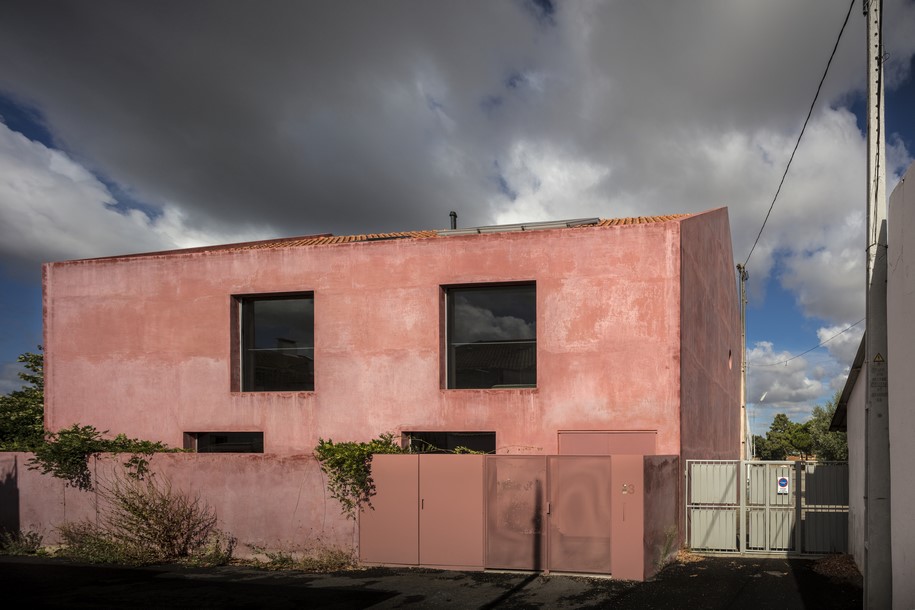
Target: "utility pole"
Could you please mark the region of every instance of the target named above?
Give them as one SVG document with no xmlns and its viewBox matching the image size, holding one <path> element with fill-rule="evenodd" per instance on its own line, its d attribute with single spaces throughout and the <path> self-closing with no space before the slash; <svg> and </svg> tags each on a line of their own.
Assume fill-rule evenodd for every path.
<svg viewBox="0 0 915 610">
<path fill-rule="evenodd" d="M 748 424 L 747 403 L 747 380 L 746 335 L 746 307 L 747 303 L 746 290 L 746 282 L 748 278 L 748 273 L 744 265 L 738 263 L 737 268 L 740 284 L 740 313 L 741 335 L 741 380 L 740 399 L 741 403 L 740 418 L 740 436 L 741 440 L 740 459 L 745 460 L 751 456 L 748 452 L 750 435 L 751 430 Z"/>
<path fill-rule="evenodd" d="M 888 398 L 886 293 L 887 265 L 887 218 L 885 184 L 885 155 L 883 87 L 882 0 L 862 0 L 867 25 L 867 162 L 866 319 L 865 477 L 864 606 L 871 609 L 892 607 L 892 572 L 890 500 L 889 402 Z"/>
</svg>

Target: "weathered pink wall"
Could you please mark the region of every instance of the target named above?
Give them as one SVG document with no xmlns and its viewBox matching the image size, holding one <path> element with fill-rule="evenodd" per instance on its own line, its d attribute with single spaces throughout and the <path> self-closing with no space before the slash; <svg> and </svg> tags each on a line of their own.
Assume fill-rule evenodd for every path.
<svg viewBox="0 0 915 610">
<path fill-rule="evenodd" d="M 681 223 L 681 313 L 680 336 L 681 348 L 680 451 L 659 451 L 659 453 L 678 453 L 682 459 L 738 459 L 740 449 L 740 333 L 736 273 L 733 261 L 727 210 L 723 208 L 708 213 L 684 219 Z"/>
<path fill-rule="evenodd" d="M 738 372 L 725 370 L 727 349 L 735 350 L 733 279 L 726 211 L 718 210 L 681 220 L 646 224 L 235 251 L 227 250 L 55 263 L 45 266 L 46 419 L 51 430 L 77 423 L 181 446 L 183 431 L 264 431 L 266 452 L 279 455 L 310 453 L 320 437 L 363 441 L 381 433 L 411 430 L 495 430 L 499 453 L 557 453 L 557 430 L 657 430 L 657 452 L 707 458 L 736 456 L 736 409 L 731 381 Z M 538 388 L 534 389 L 441 390 L 441 285 L 533 279 L 537 285 Z M 315 291 L 315 392 L 231 393 L 230 296 L 287 291 Z M 687 438 L 679 435 L 681 376 L 685 381 L 682 411 Z M 679 281 L 681 249 L 685 256 L 683 289 Z M 681 246 L 681 226 L 692 243 Z M 680 294 L 685 307 L 681 335 Z"/>
<path fill-rule="evenodd" d="M 160 480 L 168 480 L 174 489 L 199 497 L 216 511 L 219 528 L 238 538 L 237 555 L 252 555 L 252 546 L 274 550 L 297 551 L 323 546 L 354 550 L 356 542 L 355 522 L 341 515 L 339 503 L 325 495 L 322 474 L 315 459 L 309 456 L 189 454 L 156 454 L 149 464 Z M 27 463 L 31 453 L 0 453 L 0 526 L 43 533 L 45 545 L 60 542 L 56 526 L 69 521 L 96 520 L 98 507 L 105 505 L 94 492 L 83 492 L 66 486 L 62 480 L 28 469 Z M 90 461 L 97 480 L 105 481 L 113 469 L 120 469 L 118 456 Z"/>
<path fill-rule="evenodd" d="M 678 516 L 681 502 L 678 492 L 681 478 L 679 466 L 680 462 L 677 456 L 645 456 L 643 461 L 644 475 L 644 511 L 643 560 L 644 578 L 650 578 L 678 552 L 681 542 Z"/>
</svg>

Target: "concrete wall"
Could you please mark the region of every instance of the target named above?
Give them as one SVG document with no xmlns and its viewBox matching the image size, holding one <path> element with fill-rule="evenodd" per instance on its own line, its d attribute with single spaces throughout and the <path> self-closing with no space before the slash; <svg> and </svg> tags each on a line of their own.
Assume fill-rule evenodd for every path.
<svg viewBox="0 0 915 610">
<path fill-rule="evenodd" d="M 681 221 L 681 307 L 680 340 L 682 348 L 680 366 L 681 393 L 680 406 L 681 432 L 680 459 L 738 459 L 740 448 L 740 336 L 736 270 L 733 262 L 727 210 L 723 208 Z M 662 448 L 659 453 L 669 453 Z"/>
<path fill-rule="evenodd" d="M 675 556 L 679 549 L 681 540 L 678 517 L 681 503 L 678 491 L 681 483 L 679 460 L 676 456 L 644 456 L 644 484 L 645 504 L 643 557 L 644 563 L 644 578 L 649 578 Z"/>
<path fill-rule="evenodd" d="M 251 555 L 253 546 L 276 550 L 297 551 L 323 546 L 354 550 L 356 542 L 355 521 L 343 517 L 338 503 L 323 493 L 323 478 L 316 461 L 310 456 L 183 454 L 156 454 L 149 463 L 158 478 L 170 481 L 173 488 L 200 498 L 216 511 L 219 528 L 239 539 L 237 555 Z M 11 530 L 35 531 L 43 534 L 45 545 L 60 542 L 56 527 L 65 522 L 85 520 L 96 522 L 99 508 L 104 509 L 106 503 L 94 492 L 83 492 L 66 486 L 62 480 L 28 469 L 27 463 L 31 455 L 26 453 L 0 453 L 0 524 Z M 105 481 L 113 469 L 120 469 L 118 457 L 105 457 L 90 463 L 97 480 Z"/>
<path fill-rule="evenodd" d="M 265 452 L 281 455 L 310 453 L 319 437 L 364 441 L 381 433 L 415 430 L 495 430 L 499 453 L 557 453 L 557 430 L 657 430 L 657 453 L 680 454 L 681 442 L 690 457 L 737 457 L 736 367 L 727 369 L 727 351 L 737 361 L 736 310 L 726 210 L 719 210 L 682 220 L 645 224 L 234 251 L 223 250 L 56 263 L 45 265 L 45 325 L 46 423 L 51 430 L 77 423 L 181 446 L 184 431 L 264 431 Z M 442 285 L 535 280 L 537 288 L 538 385 L 536 389 L 442 390 Z M 231 392 L 233 360 L 230 315 L 232 295 L 313 290 L 315 302 L 315 392 Z M 689 435 L 680 440 L 680 377 L 685 380 L 683 416 Z M 680 294 L 686 300 L 681 336 Z M 691 243 L 681 247 L 681 225 Z M 685 259 L 681 293 L 681 250 Z"/>
<path fill-rule="evenodd" d="M 891 524 L 893 579 L 893 604 L 895 608 L 911 608 L 915 607 L 915 531 L 912 508 L 915 504 L 915 477 L 912 473 L 912 465 L 915 461 L 915 410 L 913 404 L 915 393 L 915 323 L 911 314 L 915 309 L 915 164 L 912 164 L 890 197 L 888 216 L 888 279 L 887 283 L 889 410 L 890 459 L 891 463 Z"/>
<path fill-rule="evenodd" d="M 854 558 L 857 566 L 863 575 L 864 567 L 864 546 L 865 524 L 864 496 L 865 464 L 864 442 L 865 434 L 865 389 L 867 376 L 866 363 L 864 363 L 847 404 L 847 432 L 849 476 L 849 511 L 848 516 L 849 526 L 848 551 Z"/>
</svg>

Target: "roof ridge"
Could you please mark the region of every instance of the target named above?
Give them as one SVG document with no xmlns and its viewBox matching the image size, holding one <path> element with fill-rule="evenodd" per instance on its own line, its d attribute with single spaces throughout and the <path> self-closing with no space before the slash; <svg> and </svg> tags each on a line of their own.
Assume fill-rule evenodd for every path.
<svg viewBox="0 0 915 610">
<path fill-rule="evenodd" d="M 270 249 L 351 243 L 358 243 L 404 239 L 417 239 L 444 238 L 452 232 L 445 229 L 402 231 L 345 235 L 334 235 L 330 233 L 323 233 L 300 236 L 284 237 L 253 241 L 150 252 L 99 257 L 101 259 L 127 258 L 176 254 L 183 254 Z M 683 214 L 645 216 L 605 219 L 604 218 L 582 219 L 587 221 L 576 225 L 549 227 L 560 229 L 569 229 L 598 226 L 602 227 L 657 223 L 680 219 L 692 214 Z M 533 226 L 540 223 L 504 224 L 506 232 L 518 227 Z M 500 224 L 484 228 L 480 233 L 500 233 Z M 456 234 L 478 234 L 472 231 L 463 232 L 459 230 Z"/>
</svg>

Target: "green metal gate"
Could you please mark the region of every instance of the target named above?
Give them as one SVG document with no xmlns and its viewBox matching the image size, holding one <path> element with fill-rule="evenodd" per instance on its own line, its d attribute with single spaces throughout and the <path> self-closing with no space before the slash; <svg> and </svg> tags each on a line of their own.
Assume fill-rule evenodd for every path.
<svg viewBox="0 0 915 610">
<path fill-rule="evenodd" d="M 688 542 L 692 550 L 703 551 L 759 553 L 826 553 L 847 551 L 848 529 L 848 467 L 846 462 L 803 462 L 688 460 L 686 471 L 686 507 Z"/>
</svg>

